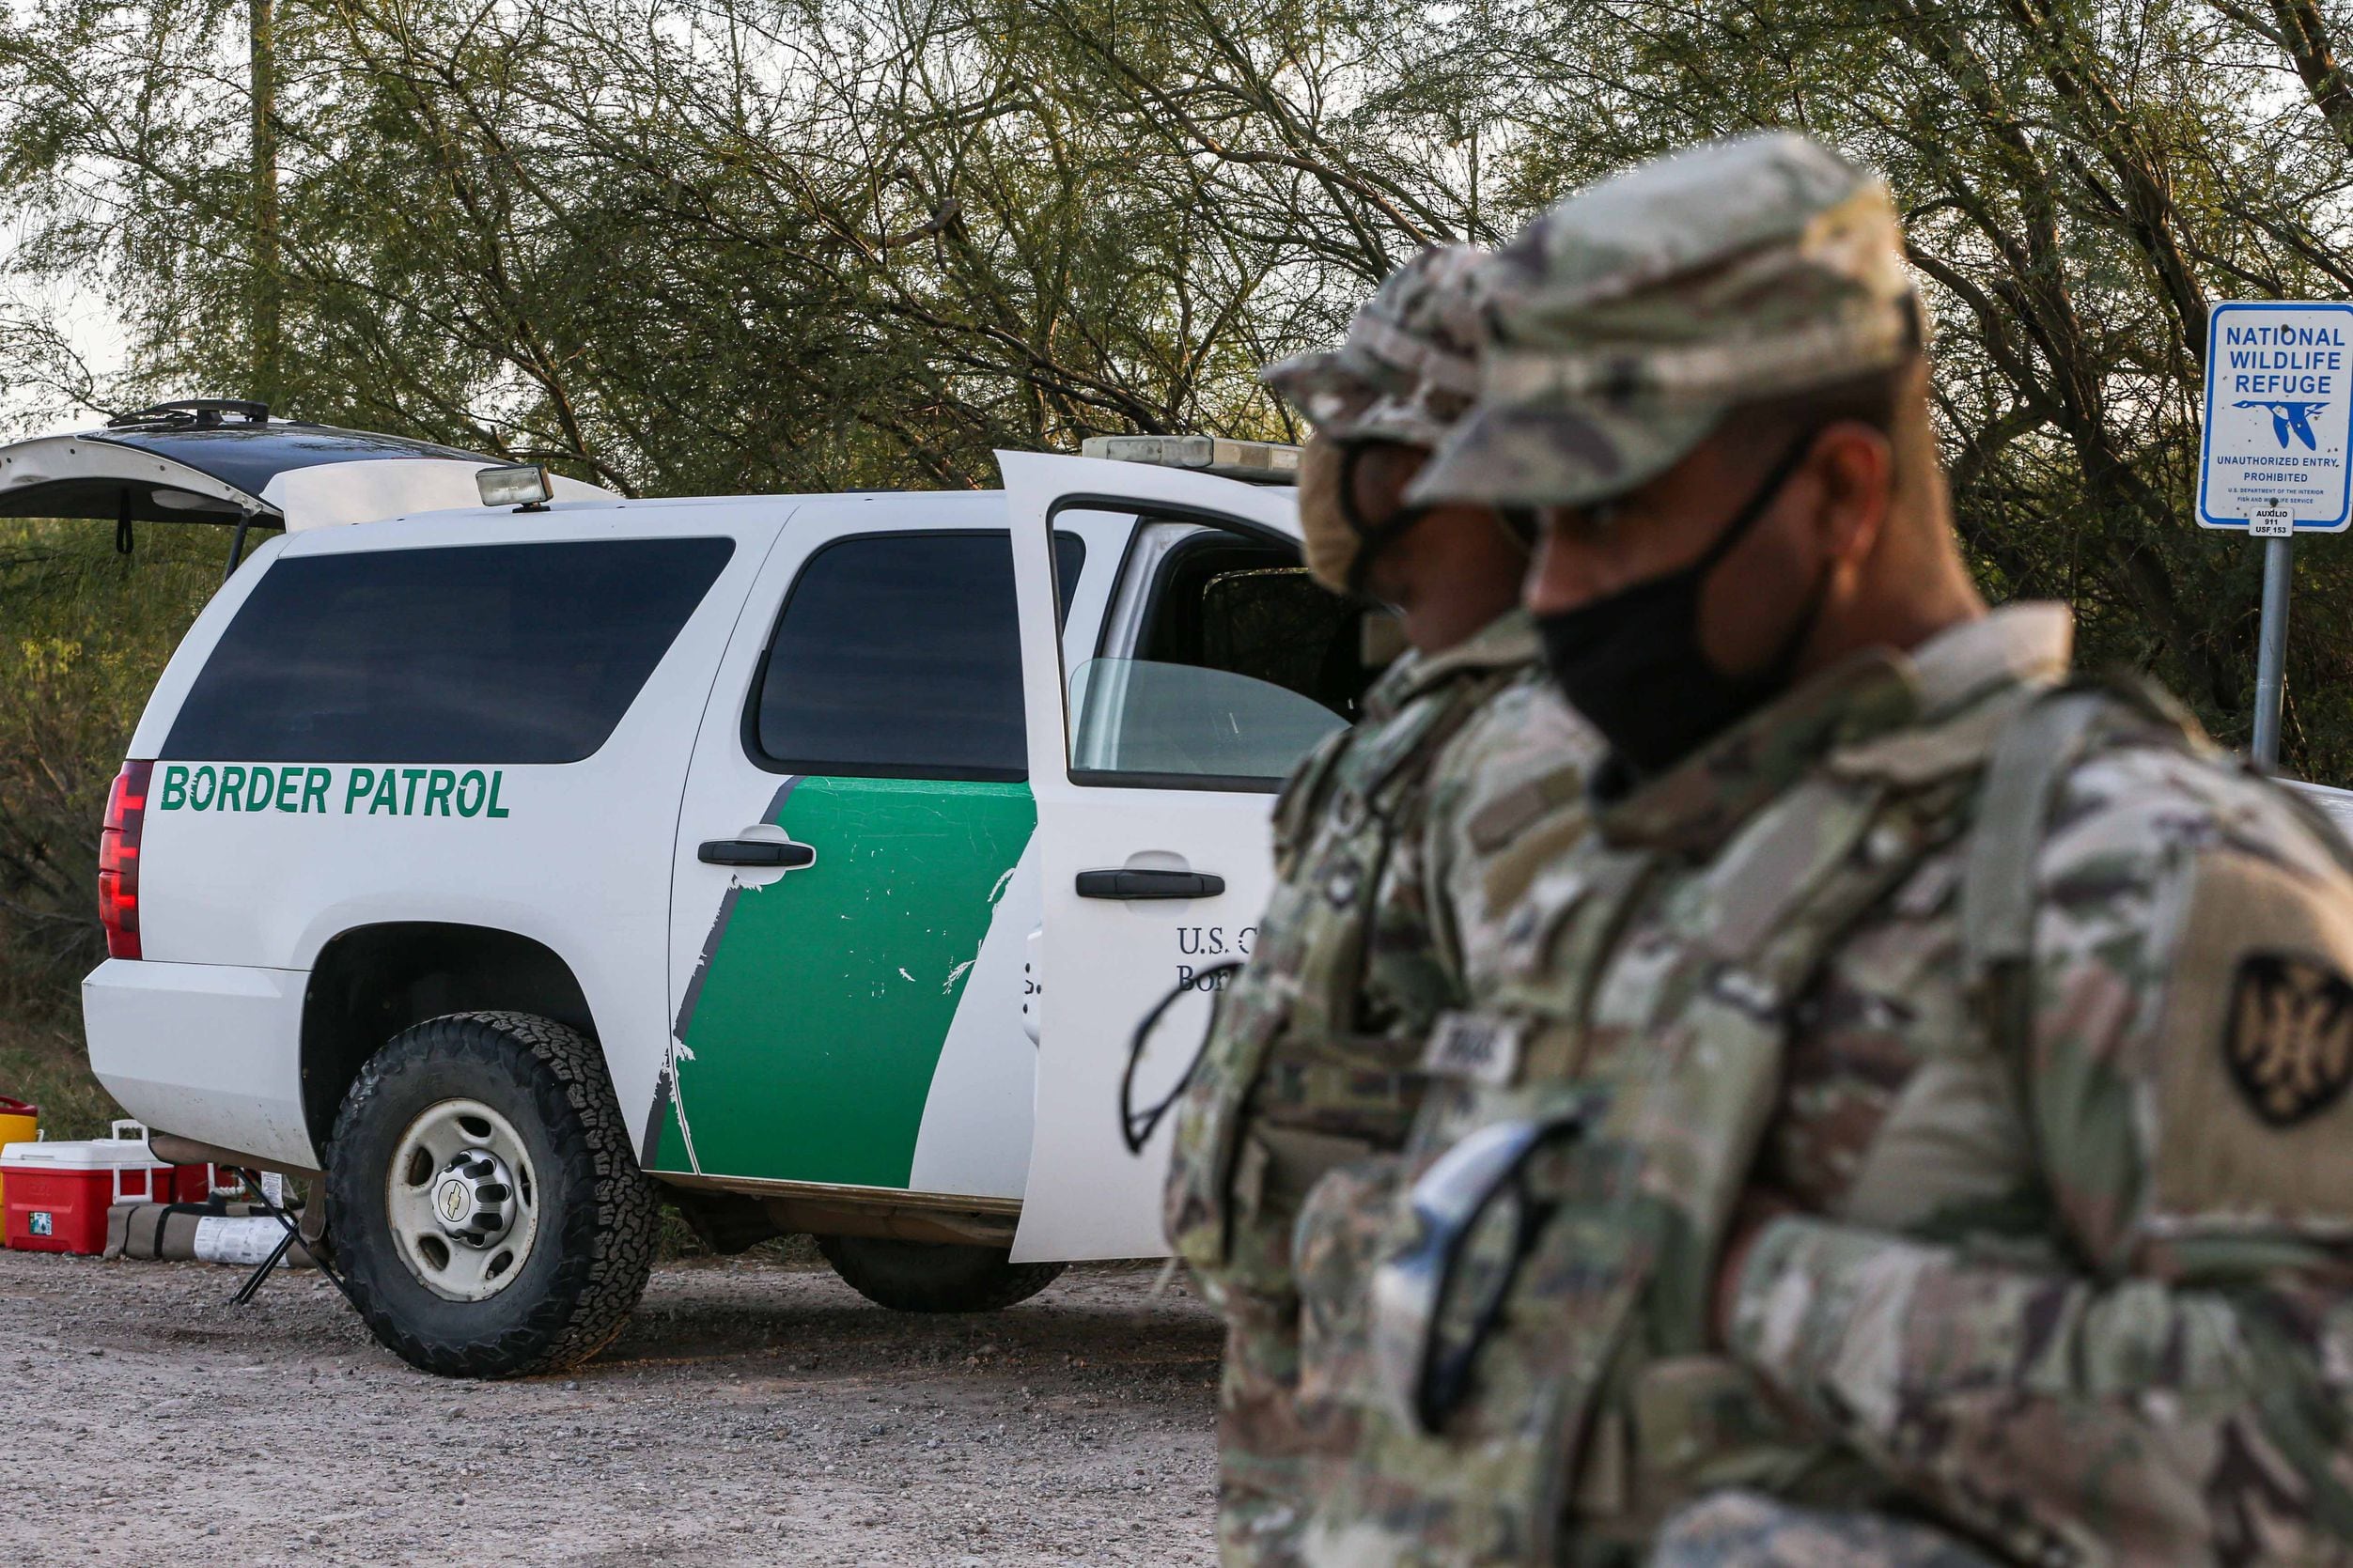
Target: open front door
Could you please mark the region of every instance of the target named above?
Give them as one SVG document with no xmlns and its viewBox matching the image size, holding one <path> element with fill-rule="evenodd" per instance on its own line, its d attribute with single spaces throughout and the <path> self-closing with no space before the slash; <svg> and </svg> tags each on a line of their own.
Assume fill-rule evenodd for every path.
<svg viewBox="0 0 2353 1568">
<path fill-rule="evenodd" d="M 1032 1151 L 1015 1260 L 1163 1255 L 1161 1199 L 1171 1129 L 1164 1121 L 1138 1157 L 1122 1142 L 1119 1081 L 1137 1023 L 1171 994 L 1136 1100 L 1163 1097 L 1208 1023 L 1215 966 L 1246 955 L 1271 887 L 1270 810 L 1274 792 L 1301 754 L 1350 719 L 1365 681 L 1357 613 L 1312 584 L 1298 565 L 1295 493 L 1176 470 L 1074 458 L 1000 452 L 1012 531 L 1022 645 L 1030 782 L 1036 806 L 1043 924 L 1033 947 L 1039 1042 Z M 1067 647 L 1058 630 L 1051 537 L 1057 517 L 1130 513 L 1138 520 L 1099 628 Z"/>
</svg>

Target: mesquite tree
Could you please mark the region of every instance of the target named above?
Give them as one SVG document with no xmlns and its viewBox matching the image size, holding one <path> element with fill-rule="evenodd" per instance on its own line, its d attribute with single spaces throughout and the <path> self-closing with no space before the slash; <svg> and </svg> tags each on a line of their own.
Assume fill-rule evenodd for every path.
<svg viewBox="0 0 2353 1568">
<path fill-rule="evenodd" d="M 1937 397 L 1966 540 L 1990 591 L 2073 601 L 2091 658 L 2155 671 L 2231 741 L 2248 729 L 2258 552 L 2190 523 L 2204 317 L 2214 299 L 2353 295 L 2353 92 L 2336 54 L 2349 18 L 2330 0 L 283 0 L 234 10 L 171 0 L 20 0 L 0 30 L 0 197 L 10 210 L 0 292 L 0 383 L 44 412 L 245 390 L 264 373 L 292 412 L 539 458 L 631 493 L 990 484 L 992 446 L 1069 447 L 1097 430 L 1292 431 L 1252 376 L 1265 360 L 1333 340 L 1371 284 L 1422 242 L 1500 239 L 1557 195 L 1630 160 L 1709 135 L 1770 125 L 1801 126 L 1888 172 L 1936 318 Z M 2300 547 L 2285 757 L 2311 776 L 2353 783 L 2353 540 Z M 59 317 L 67 286 L 103 306 L 129 352 L 119 374 L 92 377 Z"/>
</svg>

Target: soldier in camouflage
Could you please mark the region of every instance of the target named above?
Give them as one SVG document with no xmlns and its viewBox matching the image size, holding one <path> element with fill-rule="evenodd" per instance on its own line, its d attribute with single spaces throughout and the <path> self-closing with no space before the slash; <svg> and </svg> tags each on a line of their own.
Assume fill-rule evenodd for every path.
<svg viewBox="0 0 2353 1568">
<path fill-rule="evenodd" d="M 1588 750 L 1581 729 L 1535 668 L 1535 639 L 1517 604 L 1528 541 L 1483 505 L 1406 506 L 1401 489 L 1470 398 L 1477 251 L 1451 246 L 1424 252 L 1394 275 L 1359 313 L 1342 348 L 1271 366 L 1265 379 L 1305 411 L 1316 427 L 1301 462 L 1301 533 L 1308 568 L 1324 587 L 1395 606 L 1409 648 L 1366 693 L 1360 722 L 1312 753 L 1286 786 L 1274 813 L 1278 880 L 1250 962 L 1229 986 L 1179 1109 L 1166 1213 L 1171 1239 L 1229 1326 L 1221 1397 L 1221 1552 L 1228 1563 L 1289 1563 L 1319 1455 L 1346 1436 L 1302 1414 L 1297 1400 L 1297 1335 L 1288 1232 L 1302 1195 L 1328 1169 L 1402 1141 L 1419 1092 L 1413 1061 L 1435 1016 L 1462 1000 L 1457 904 L 1480 887 L 1479 860 L 1575 784 L 1545 783 Z"/>
<path fill-rule="evenodd" d="M 1885 188 L 1807 139 L 1778 133 L 1719 144 L 1634 170 L 1562 203 L 1499 256 L 1477 404 L 1416 479 L 1411 498 L 1541 507 L 1545 527 L 1528 594 L 1551 675 L 1610 748 L 1565 832 L 1538 824 L 1488 868 L 1503 897 L 1471 1007 L 1440 1020 L 1423 1064 L 1433 1077 L 1399 1170 L 1317 1196 L 1299 1224 L 1306 1382 L 1332 1386 L 1359 1410 L 1359 1460 L 1329 1484 L 1305 1539 L 1311 1562 L 1968 1565 L 2353 1562 L 2353 853 L 2292 794 L 2233 765 L 2161 691 L 2069 676 L 2070 618 L 2053 604 L 1985 609 L 1962 567 L 1928 419 L 1920 314 Z"/>
</svg>

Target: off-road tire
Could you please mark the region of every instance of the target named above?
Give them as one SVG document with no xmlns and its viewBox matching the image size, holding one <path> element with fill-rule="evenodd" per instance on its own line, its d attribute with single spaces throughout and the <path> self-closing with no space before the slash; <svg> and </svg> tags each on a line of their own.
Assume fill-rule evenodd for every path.
<svg viewBox="0 0 2353 1568">
<path fill-rule="evenodd" d="M 643 1292 L 652 1262 L 660 1211 L 655 1188 L 640 1169 L 597 1045 L 569 1027 L 526 1013 L 474 1012 L 431 1018 L 397 1035 L 368 1062 L 343 1100 L 327 1157 L 328 1225 L 360 1312 L 378 1340 L 412 1365 L 441 1375 L 489 1379 L 553 1373 L 584 1362 L 618 1336 Z M 538 1230 L 512 1282 L 486 1300 L 459 1303 L 429 1291 L 401 1258 L 392 1234 L 385 1194 L 389 1163 L 405 1130 L 427 1108 L 453 1098 L 478 1099 L 509 1120 L 528 1149 L 538 1193 Z"/>
<path fill-rule="evenodd" d="M 1036 1295 L 1060 1276 L 1066 1265 L 1061 1263 L 1011 1264 L 1006 1249 L 954 1244 L 938 1244 L 861 1236 L 819 1236 L 818 1248 L 837 1275 L 865 1299 L 892 1310 L 913 1312 L 976 1312 L 1002 1310 Z"/>
</svg>

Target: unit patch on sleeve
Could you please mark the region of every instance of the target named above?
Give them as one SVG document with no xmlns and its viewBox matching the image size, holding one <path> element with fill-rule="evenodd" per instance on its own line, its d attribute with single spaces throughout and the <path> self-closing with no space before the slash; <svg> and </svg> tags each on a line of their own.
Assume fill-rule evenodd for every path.
<svg viewBox="0 0 2353 1568">
<path fill-rule="evenodd" d="M 2154 1234 L 2353 1235 L 2353 890 L 2321 867 L 2295 867 L 2220 847 L 2196 858 L 2176 939 L 2134 960 L 2135 972 L 2164 975 L 2163 1010 L 2150 1036 L 2118 1060 L 2157 1089 L 2149 1132 L 2147 1222 Z M 2086 976 L 2093 990 L 2112 982 Z"/>
<path fill-rule="evenodd" d="M 2293 1126 L 2314 1116 L 2337 1101 L 2353 1080 L 2353 983 L 2326 964 L 2285 953 L 2252 953 L 2244 956 L 2236 968 L 2222 1048 L 2234 1082 L 2259 1117 L 2275 1126 Z"/>
</svg>

